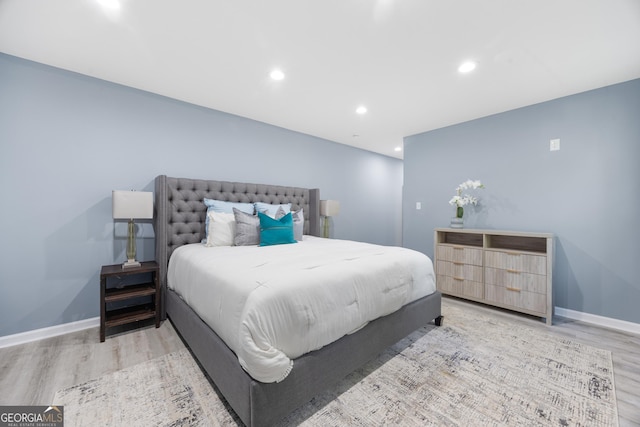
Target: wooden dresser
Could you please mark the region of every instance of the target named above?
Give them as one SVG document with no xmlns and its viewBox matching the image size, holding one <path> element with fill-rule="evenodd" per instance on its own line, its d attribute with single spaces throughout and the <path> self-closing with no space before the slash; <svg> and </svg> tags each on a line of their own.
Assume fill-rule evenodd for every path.
<svg viewBox="0 0 640 427">
<path fill-rule="evenodd" d="M 537 233 L 466 229 L 436 228 L 434 238 L 435 246 L 434 251 L 437 288 L 443 293 L 545 318 L 547 324 L 551 324 L 553 315 L 552 294 L 552 280 L 554 237 L 548 233 Z"/>
</svg>

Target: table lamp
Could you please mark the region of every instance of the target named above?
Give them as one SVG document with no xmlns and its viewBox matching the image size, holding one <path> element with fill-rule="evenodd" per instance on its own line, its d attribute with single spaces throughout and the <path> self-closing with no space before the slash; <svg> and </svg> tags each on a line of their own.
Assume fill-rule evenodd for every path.
<svg viewBox="0 0 640 427">
<path fill-rule="evenodd" d="M 329 218 L 333 216 L 337 216 L 340 209 L 340 205 L 339 201 L 333 200 L 320 200 L 320 215 L 324 217 L 324 237 L 327 238 L 329 237 Z"/>
<path fill-rule="evenodd" d="M 127 260 L 122 266 L 123 269 L 135 267 L 139 267 L 140 263 L 135 260 L 136 254 L 136 245 L 134 219 L 153 219 L 153 192 L 123 191 L 114 190 L 112 193 L 112 205 L 113 219 L 128 219 L 128 233 L 127 248 L 126 252 Z"/>
</svg>

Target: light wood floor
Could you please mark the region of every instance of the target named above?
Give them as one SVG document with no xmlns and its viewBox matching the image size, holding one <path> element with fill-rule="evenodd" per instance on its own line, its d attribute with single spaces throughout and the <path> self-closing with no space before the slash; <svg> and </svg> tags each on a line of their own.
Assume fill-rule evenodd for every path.
<svg viewBox="0 0 640 427">
<path fill-rule="evenodd" d="M 104 343 L 99 342 L 98 329 L 94 328 L 16 346 L 0 349 L 0 405 L 50 405 L 56 391 L 184 348 L 183 344 L 169 321 L 164 321 L 158 330 L 151 325 L 129 331 L 125 330 L 108 335 Z M 446 320 L 447 306 L 455 305 L 509 319 L 515 323 L 545 330 L 554 335 L 612 351 L 619 422 L 621 427 L 640 426 L 640 336 L 597 327 L 580 322 L 556 317 L 553 326 L 549 327 L 537 319 L 452 298 L 445 298 L 442 305 Z"/>
</svg>

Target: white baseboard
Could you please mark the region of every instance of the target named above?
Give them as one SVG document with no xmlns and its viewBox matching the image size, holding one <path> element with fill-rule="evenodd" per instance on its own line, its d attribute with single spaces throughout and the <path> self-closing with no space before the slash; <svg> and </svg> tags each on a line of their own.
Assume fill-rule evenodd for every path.
<svg viewBox="0 0 640 427">
<path fill-rule="evenodd" d="M 0 348 L 8 347 L 21 344 L 65 334 L 99 326 L 100 324 L 100 317 L 95 317 L 93 318 L 87 319 L 44 328 L 6 336 L 0 337 Z"/>
<path fill-rule="evenodd" d="M 596 325 L 608 328 L 636 334 L 640 335 L 640 324 L 632 322 L 620 320 L 592 314 L 577 311 L 559 307 L 555 307 L 555 315 Z"/>
<path fill-rule="evenodd" d="M 100 326 L 100 317 L 92 318 L 25 332 L 7 336 L 0 337 L 0 348 L 8 347 L 26 343 L 95 327 Z M 555 315 L 604 327 L 640 335 L 640 324 L 577 311 L 555 306 Z"/>
</svg>

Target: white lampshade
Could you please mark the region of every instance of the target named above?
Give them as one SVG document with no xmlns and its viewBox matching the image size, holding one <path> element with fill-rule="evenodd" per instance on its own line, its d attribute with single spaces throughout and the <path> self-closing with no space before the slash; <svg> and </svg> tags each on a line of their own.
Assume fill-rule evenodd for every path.
<svg viewBox="0 0 640 427">
<path fill-rule="evenodd" d="M 333 200 L 320 200 L 320 216 L 330 217 L 337 216 L 340 210 L 340 205 L 339 201 Z"/>
<path fill-rule="evenodd" d="M 149 219 L 153 218 L 153 192 L 127 191 L 122 191 L 114 190 L 112 193 L 112 207 L 113 219 Z"/>
</svg>

